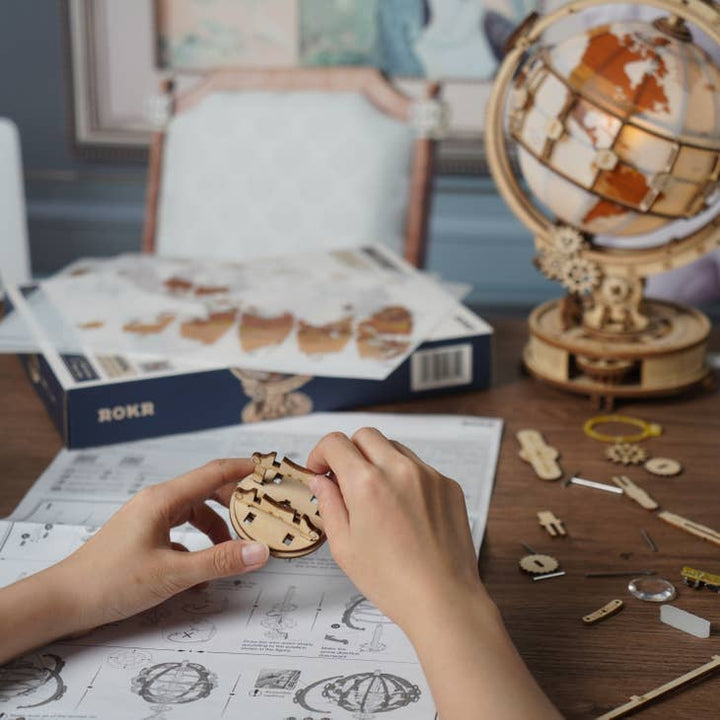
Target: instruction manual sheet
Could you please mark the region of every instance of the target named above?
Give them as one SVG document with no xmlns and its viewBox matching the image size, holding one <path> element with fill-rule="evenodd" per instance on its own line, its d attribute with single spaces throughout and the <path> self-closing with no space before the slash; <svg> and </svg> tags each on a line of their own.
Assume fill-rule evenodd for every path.
<svg viewBox="0 0 720 720">
<path fill-rule="evenodd" d="M 188 718 L 241 718 L 249 720 L 361 720 L 381 715 L 392 720 L 435 720 L 434 704 L 414 650 L 402 631 L 357 591 L 333 560 L 326 545 L 310 556 L 288 560 L 274 558 L 260 571 L 213 582 L 203 589 L 188 591 L 136 617 L 45 647 L 0 667 L 0 707 L 7 718 L 147 718 L 173 720 Z M 492 489 L 502 429 L 500 419 L 463 416 L 329 413 L 81 451 L 62 450 L 9 518 L 0 522 L 0 586 L 7 585 L 57 562 L 85 542 L 112 513 L 142 487 L 174 477 L 213 458 L 273 451 L 302 464 L 320 436 L 337 429 L 349 434 L 368 424 L 412 448 L 420 457 L 463 486 L 476 550 L 480 548 Z M 173 539 L 194 550 L 206 546 L 207 538 L 187 525 L 174 531 Z"/>
</svg>

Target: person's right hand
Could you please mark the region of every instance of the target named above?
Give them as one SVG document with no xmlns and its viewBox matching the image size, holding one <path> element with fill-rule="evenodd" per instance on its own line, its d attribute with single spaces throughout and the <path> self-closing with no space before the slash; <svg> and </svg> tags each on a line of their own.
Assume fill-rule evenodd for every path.
<svg viewBox="0 0 720 720">
<path fill-rule="evenodd" d="M 480 581 L 462 490 L 456 482 L 445 477 L 422 461 L 407 448 L 388 439 L 374 428 L 362 428 L 350 439 L 342 433 L 333 433 L 324 437 L 309 454 L 308 468 L 319 474 L 312 482 L 333 557 L 362 593 L 409 634 L 416 620 L 421 623 L 431 609 L 439 610 L 469 597 L 473 603 L 490 601 Z M 337 482 L 324 476 L 330 470 Z"/>
</svg>

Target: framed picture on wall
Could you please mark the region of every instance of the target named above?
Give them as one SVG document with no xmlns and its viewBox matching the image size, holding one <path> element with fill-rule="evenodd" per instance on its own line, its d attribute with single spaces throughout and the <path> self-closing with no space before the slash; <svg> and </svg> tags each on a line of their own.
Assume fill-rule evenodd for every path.
<svg viewBox="0 0 720 720">
<path fill-rule="evenodd" d="M 438 169 L 441 173 L 486 173 L 482 140 L 484 110 L 505 40 L 536 0 L 128 0 L 122 3 L 111 0 L 66 0 L 72 68 L 75 139 L 80 154 L 141 156 L 151 134 L 147 108 L 163 77 L 173 74 L 181 88 L 191 86 L 204 71 L 219 66 L 274 67 L 362 65 L 378 67 L 406 93 L 417 97 L 428 79 L 442 80 L 444 98 L 451 110 L 448 136 L 439 144 Z"/>
</svg>

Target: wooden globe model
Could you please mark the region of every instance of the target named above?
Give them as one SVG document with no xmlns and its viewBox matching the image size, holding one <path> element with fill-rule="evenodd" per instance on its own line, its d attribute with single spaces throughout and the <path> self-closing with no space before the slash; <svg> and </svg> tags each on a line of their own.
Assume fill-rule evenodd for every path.
<svg viewBox="0 0 720 720">
<path fill-rule="evenodd" d="M 689 26 L 699 28 L 720 45 L 720 11 L 700 0 L 653 0 L 644 4 L 662 11 L 654 21 L 614 21 L 569 35 L 554 44 L 546 43 L 547 31 L 583 10 L 616 3 L 597 0 L 576 0 L 545 16 L 531 15 L 512 37 L 489 101 L 486 142 L 489 167 L 506 202 L 535 236 L 537 267 L 549 278 L 561 282 L 569 295 L 536 308 L 530 316 L 530 339 L 524 353 L 524 364 L 533 375 L 562 387 L 608 401 L 619 396 L 659 395 L 681 391 L 708 378 L 704 352 L 711 324 L 701 312 L 681 305 L 643 298 L 644 277 L 689 263 L 719 245 L 720 206 L 717 202 L 720 171 L 720 70 L 708 53 L 696 44 Z M 516 148 L 518 173 L 510 158 L 509 144 Z"/>
</svg>

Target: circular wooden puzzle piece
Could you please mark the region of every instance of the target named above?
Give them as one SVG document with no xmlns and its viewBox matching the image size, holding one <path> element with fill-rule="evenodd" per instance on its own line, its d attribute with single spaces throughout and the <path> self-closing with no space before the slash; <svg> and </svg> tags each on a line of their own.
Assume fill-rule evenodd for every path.
<svg viewBox="0 0 720 720">
<path fill-rule="evenodd" d="M 286 558 L 299 557 L 314 552 L 325 542 L 326 537 L 322 520 L 317 508 L 317 501 L 307 483 L 316 474 L 287 459 L 276 462 L 277 453 L 267 454 L 254 453 L 252 459 L 255 464 L 255 471 L 238 482 L 229 504 L 231 523 L 240 538 L 267 544 L 273 556 Z"/>
</svg>

